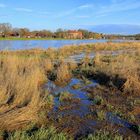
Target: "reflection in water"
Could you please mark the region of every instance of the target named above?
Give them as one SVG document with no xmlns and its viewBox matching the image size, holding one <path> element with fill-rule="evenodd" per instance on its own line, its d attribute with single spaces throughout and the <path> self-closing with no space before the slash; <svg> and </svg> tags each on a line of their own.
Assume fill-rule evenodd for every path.
<svg viewBox="0 0 140 140">
<path fill-rule="evenodd" d="M 89 100 L 88 94 L 84 89 L 88 88 L 89 87 L 94 87 L 99 84 L 97 82 L 92 80 L 88 85 L 85 85 L 84 81 L 80 79 L 72 78 L 71 80 L 66 86 L 62 87 L 55 84 L 54 82 L 50 81 L 45 85 L 45 87 L 50 93 L 54 95 L 54 103 L 55 101 L 54 109 L 55 110 L 53 110 L 55 114 L 54 117 L 56 121 L 61 115 L 63 119 L 66 118 L 66 121 L 63 122 L 62 127 L 63 125 L 66 127 L 73 127 L 74 128 L 79 125 L 80 127 L 77 129 L 81 132 L 76 132 L 78 133 L 82 133 L 83 135 L 90 131 L 92 132 L 94 130 L 94 126 L 95 126 L 99 125 L 99 121 L 95 120 L 94 117 L 92 118 L 88 118 L 88 115 L 93 116 L 93 113 L 90 109 L 90 106 L 93 105 L 93 101 Z M 121 126 L 119 129 L 119 131 L 124 132 L 128 130 L 126 129 L 132 129 L 133 124 L 130 123 L 125 120 L 122 119 L 116 115 L 115 115 L 111 112 L 106 112 L 106 121 L 109 123 L 116 125 L 116 124 Z M 59 95 L 59 97 L 62 92 L 66 92 L 64 91 L 68 92 L 73 95 L 73 99 L 79 99 L 80 102 L 75 104 L 74 102 L 64 102 L 64 104 L 60 101 L 58 96 L 55 96 L 55 95 Z M 61 110 L 60 107 L 65 107 L 63 106 L 67 107 L 74 106 L 74 108 L 66 108 Z M 72 87 L 75 85 L 82 85 L 78 88 L 76 89 Z M 72 121 L 68 121 L 72 119 L 70 118 L 74 119 L 74 123 L 73 126 L 71 126 Z M 77 119 L 78 117 L 78 121 Z"/>
<path fill-rule="evenodd" d="M 77 109 L 72 111 L 74 112 L 73 113 L 75 112 L 77 114 L 78 112 L 78 115 L 83 116 L 89 113 L 89 108 L 88 108 L 92 103 L 92 101 L 90 101 L 87 95 L 87 92 L 82 89 L 84 89 L 90 86 L 94 87 L 95 86 L 98 84 L 94 81 L 91 81 L 91 84 L 87 85 L 84 85 L 84 82 L 78 79 L 74 78 L 64 87 L 61 87 L 54 84 L 53 82 L 49 81 L 46 85 L 46 89 L 51 93 L 55 95 L 58 95 L 59 93 L 66 92 L 66 91 L 72 94 L 73 94 L 75 99 L 80 99 L 80 103 L 81 102 L 79 107 L 77 111 Z M 60 104 L 59 99 L 57 96 L 55 99 L 55 108 L 58 108 Z M 81 86 L 81 88 L 75 89 L 72 87 L 77 84 L 80 84 Z"/>
<path fill-rule="evenodd" d="M 20 50 L 25 49 L 38 48 L 42 47 L 40 48 L 47 48 L 52 47 L 57 48 L 67 45 L 74 45 L 81 44 L 90 43 L 101 42 L 105 42 L 109 40 L 3 40 L 5 41 L 0 41 L 0 50 Z"/>
<path fill-rule="evenodd" d="M 12 42 L 13 41 L 0 41 L 0 50 L 11 50 Z"/>
</svg>

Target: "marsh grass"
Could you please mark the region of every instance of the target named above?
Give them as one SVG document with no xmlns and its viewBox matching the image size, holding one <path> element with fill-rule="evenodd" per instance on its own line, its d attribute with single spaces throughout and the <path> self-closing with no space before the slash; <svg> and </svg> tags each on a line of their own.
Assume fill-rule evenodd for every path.
<svg viewBox="0 0 140 140">
<path fill-rule="evenodd" d="M 51 127 L 49 128 L 41 128 L 37 130 L 30 134 L 28 130 L 28 132 L 26 131 L 17 131 L 13 133 L 10 134 L 8 140 L 67 140 L 68 138 L 66 134 L 61 133 L 57 133 L 55 128 Z M 70 137 L 69 139 L 71 139 Z"/>
<path fill-rule="evenodd" d="M 104 102 L 103 98 L 101 96 L 97 95 L 94 97 L 93 103 L 97 105 L 102 105 Z"/>
<path fill-rule="evenodd" d="M 62 62 L 58 68 L 57 69 L 57 74 L 56 72 L 57 76 L 56 82 L 58 83 L 65 84 L 70 80 L 72 75 L 67 63 Z"/>
<path fill-rule="evenodd" d="M 47 117 L 48 113 L 52 110 L 54 103 L 54 97 L 46 91 L 43 87 L 44 83 L 49 79 L 53 79 L 56 83 L 61 84 L 66 84 L 71 78 L 73 74 L 78 77 L 83 77 L 86 79 L 84 84 L 90 84 L 88 78 L 92 78 L 96 80 L 102 85 L 103 89 L 97 90 L 92 97 L 96 97 L 97 103 L 102 105 L 105 100 L 97 96 L 101 96 L 104 91 L 106 95 L 102 97 L 110 96 L 110 98 L 117 94 L 116 91 L 119 90 L 122 96 L 126 95 L 126 97 L 129 96 L 139 95 L 140 89 L 140 69 L 139 65 L 140 61 L 140 43 L 131 42 L 121 43 L 111 43 L 103 43 L 87 44 L 76 46 L 68 46 L 57 49 L 50 48 L 46 50 L 40 49 L 36 49 L 17 51 L 1 51 L 0 54 L 0 129 L 13 131 L 14 130 L 19 130 L 10 134 L 9 139 L 17 139 L 21 138 L 25 139 L 33 139 L 38 138 L 45 139 L 46 137 L 54 139 L 67 139 L 63 134 L 57 134 L 53 131 L 52 133 L 45 128 L 41 128 L 37 131 L 29 135 L 24 131 L 18 131 L 22 128 L 27 126 L 30 122 L 34 122 L 40 126 L 46 126 L 48 122 Z M 91 53 L 97 53 L 96 57 L 91 61 L 88 55 L 84 58 L 80 64 L 78 64 L 75 62 L 65 62 L 65 58 L 66 58 L 72 55 L 83 53 L 87 54 Z M 128 54 L 120 54 L 116 56 L 105 56 L 100 53 L 100 51 L 115 51 L 117 50 L 128 50 L 130 53 Z M 100 139 L 102 138 L 107 139 L 111 139 L 108 133 L 107 135 L 102 132 L 102 134 L 93 135 L 88 139 Z M 103 121 L 105 118 L 105 110 L 95 112 L 98 120 Z M 62 101 L 66 101 L 71 99 L 70 93 L 62 93 L 59 98 Z M 136 53 L 131 53 L 131 50 L 138 52 Z M 111 91 L 112 95 L 107 91 Z M 110 105 L 110 109 L 112 110 L 112 106 Z M 118 135 L 118 139 L 122 139 Z M 139 128 L 135 129 L 139 131 Z"/>
<path fill-rule="evenodd" d="M 114 134 L 104 130 L 96 132 L 93 134 L 91 134 L 88 136 L 89 137 L 83 140 L 123 140 L 123 137 L 119 134 L 115 133 L 117 134 L 114 133 Z"/>
<path fill-rule="evenodd" d="M 97 119 L 101 121 L 102 121 L 106 119 L 106 112 L 103 110 L 98 110 L 96 111 Z"/>
<path fill-rule="evenodd" d="M 61 93 L 59 98 L 60 102 L 67 101 L 72 99 L 72 94 L 71 94 L 68 92 L 63 92 Z"/>
<path fill-rule="evenodd" d="M 31 121 L 38 121 L 39 119 L 38 115 L 39 111 L 45 103 L 46 105 L 47 103 L 44 99 L 44 92 L 41 88 L 42 84 L 47 80 L 41 61 L 38 57 L 30 58 L 25 58 L 16 56 L 12 56 L 11 55 L 3 57 L 0 60 L 0 97 L 1 95 L 0 102 L 0 127 L 2 128 L 9 129 L 13 129 L 17 128 L 14 126 L 20 127 L 25 126 L 23 125 Z"/>
</svg>

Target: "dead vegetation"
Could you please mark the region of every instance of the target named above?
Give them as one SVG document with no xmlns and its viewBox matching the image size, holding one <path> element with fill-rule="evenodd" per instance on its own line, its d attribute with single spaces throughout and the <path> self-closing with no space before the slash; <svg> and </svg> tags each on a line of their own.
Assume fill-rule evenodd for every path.
<svg viewBox="0 0 140 140">
<path fill-rule="evenodd" d="M 44 72 L 43 66 L 40 59 L 36 57 L 34 58 L 23 58 L 16 56 L 5 56 L 0 59 L 0 97 L 1 95 L 0 102 L 0 127 L 2 128 L 15 129 L 16 127 L 14 126 L 21 126 L 25 123 L 32 121 L 38 121 L 38 112 L 43 104 L 44 104 L 44 100 L 43 99 L 45 95 L 44 94 L 42 88 L 41 90 L 41 86 L 47 79 Z"/>
<path fill-rule="evenodd" d="M 1 51 L 0 54 L 0 130 L 13 130 L 21 128 L 27 125 L 28 123 L 33 122 L 43 125 L 47 123 L 47 113 L 52 109 L 53 105 L 53 96 L 49 95 L 49 93 L 43 89 L 43 86 L 47 80 L 53 79 L 56 83 L 61 84 L 66 84 L 70 80 L 73 75 L 79 77 L 86 77 L 98 80 L 99 84 L 103 85 L 107 90 L 111 88 L 110 98 L 115 91 L 119 90 L 119 95 L 124 94 L 123 98 L 128 97 L 126 95 L 139 96 L 140 90 L 140 48 L 140 43 L 129 42 L 127 43 L 99 43 L 86 45 L 74 46 L 69 46 L 63 47 L 57 50 L 50 48 L 46 50 L 37 49 L 18 51 Z M 65 62 L 65 58 L 75 54 L 79 54 L 83 52 L 87 54 L 85 58 L 78 64 L 75 61 L 71 62 Z M 111 55 L 106 56 L 101 53 L 101 51 L 115 51 L 117 50 L 129 50 L 130 54 L 118 54 L 113 56 Z M 93 52 L 97 54 L 94 59 L 90 59 L 89 53 Z M 118 95 L 115 95 L 115 100 Z M 130 111 L 135 114 L 133 110 Z M 130 51 L 133 50 L 133 53 Z"/>
</svg>

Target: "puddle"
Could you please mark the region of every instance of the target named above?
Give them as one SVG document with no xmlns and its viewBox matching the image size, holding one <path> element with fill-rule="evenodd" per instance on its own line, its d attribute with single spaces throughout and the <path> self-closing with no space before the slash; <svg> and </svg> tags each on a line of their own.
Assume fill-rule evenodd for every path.
<svg viewBox="0 0 140 140">
<path fill-rule="evenodd" d="M 60 116 L 63 119 L 67 119 L 62 122 L 58 124 L 61 125 L 66 128 L 70 127 L 72 128 L 78 126 L 76 125 L 81 126 L 78 128 L 81 133 L 86 133 L 88 129 L 88 131 L 94 131 L 93 127 L 97 125 L 98 125 L 98 121 L 93 119 L 94 117 L 91 119 L 87 118 L 88 115 L 93 115 L 90 109 L 90 106 L 93 105 L 93 101 L 89 100 L 87 93 L 84 89 L 85 89 L 91 86 L 92 87 L 94 87 L 99 84 L 95 81 L 90 80 L 89 84 L 87 84 L 85 85 L 84 81 L 79 79 L 73 78 L 66 86 L 62 87 L 61 86 L 57 86 L 54 82 L 50 81 L 45 85 L 46 89 L 52 94 L 54 95 L 54 102 L 55 104 L 53 112 L 53 116 L 55 119 L 53 120 L 57 120 Z M 130 129 L 132 126 L 132 124 L 131 124 L 117 116 L 113 115 L 113 113 L 109 112 L 107 112 L 106 115 L 106 121 L 109 123 L 116 125 L 116 124 L 121 126 L 124 130 L 123 131 L 126 129 Z M 60 94 L 64 92 L 68 92 L 72 95 L 72 101 L 60 102 L 59 97 Z M 77 89 L 73 88 L 74 85 L 80 85 Z M 74 122 L 73 126 L 71 126 L 72 121 L 74 121 Z M 74 100 L 80 102 L 73 102 Z"/>
<path fill-rule="evenodd" d="M 72 61 L 79 62 L 84 58 L 86 57 L 86 53 L 83 53 L 79 54 L 71 56 L 67 59 L 66 60 L 66 61 L 71 62 Z M 87 55 L 89 56 L 87 57 L 91 58 L 91 59 L 95 57 L 95 54 L 94 53 L 91 53 Z"/>
<path fill-rule="evenodd" d="M 107 120 L 112 123 L 120 125 L 122 125 L 127 128 L 131 128 L 132 126 L 132 124 L 124 120 L 119 117 L 114 115 L 110 112 L 109 111 L 106 115 Z"/>
<path fill-rule="evenodd" d="M 66 86 L 62 87 L 55 85 L 54 82 L 50 81 L 45 85 L 47 86 L 45 86 L 48 91 L 55 96 L 54 103 L 55 101 L 55 108 L 54 106 L 55 112 L 61 104 L 59 100 L 59 97 L 56 97 L 63 92 L 68 92 L 73 95 L 74 100 L 75 99 L 79 99 L 80 103 L 80 104 L 76 105 L 78 106 L 78 109 L 71 110 L 70 112 L 72 113 L 72 112 L 77 115 L 83 116 L 87 114 L 88 112 L 89 114 L 89 108 L 88 108 L 91 104 L 92 102 L 88 99 L 87 92 L 82 89 L 84 89 L 89 86 L 95 86 L 98 84 L 94 81 L 89 81 L 92 82 L 88 85 L 85 85 L 83 81 L 79 79 L 73 78 L 71 80 Z M 81 87 L 77 88 L 79 89 L 74 89 L 73 86 L 77 84 L 81 86 Z"/>
<path fill-rule="evenodd" d="M 131 49 L 127 49 L 129 50 L 123 50 L 109 51 L 98 51 L 99 54 L 104 55 L 110 55 L 114 56 L 122 54 L 135 53 L 135 50 Z M 86 57 L 87 54 L 85 53 L 81 53 L 79 54 L 73 55 L 66 59 L 65 58 L 65 62 L 74 62 L 72 61 L 79 63 L 82 59 Z M 92 59 L 96 56 L 96 53 L 89 53 L 88 56 L 91 60 Z"/>
</svg>

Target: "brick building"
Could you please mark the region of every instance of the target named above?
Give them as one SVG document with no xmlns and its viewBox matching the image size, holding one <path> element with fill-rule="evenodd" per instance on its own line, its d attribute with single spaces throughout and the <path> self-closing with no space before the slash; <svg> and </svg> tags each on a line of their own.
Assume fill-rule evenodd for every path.
<svg viewBox="0 0 140 140">
<path fill-rule="evenodd" d="M 70 39 L 82 39 L 83 37 L 83 36 L 82 32 L 75 30 L 69 30 L 67 34 L 69 34 L 66 36 Z"/>
</svg>

